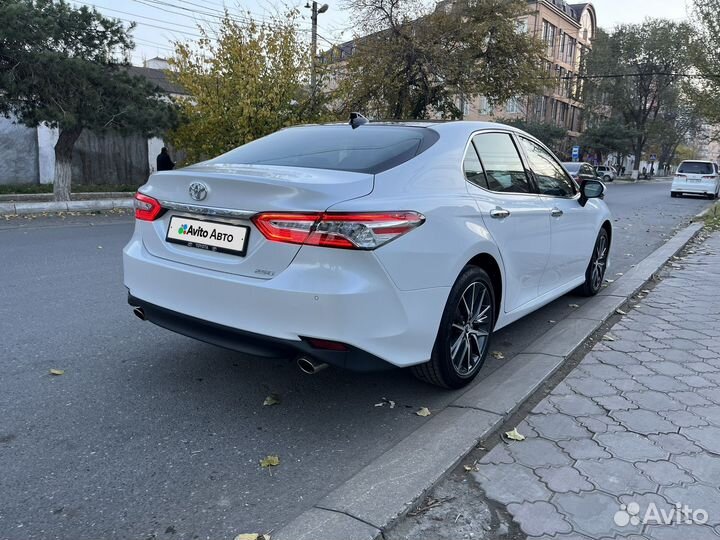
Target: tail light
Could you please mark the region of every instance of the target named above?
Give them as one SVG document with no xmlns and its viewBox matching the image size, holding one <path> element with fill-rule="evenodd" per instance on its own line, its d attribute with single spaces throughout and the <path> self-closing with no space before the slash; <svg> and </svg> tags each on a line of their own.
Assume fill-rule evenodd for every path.
<svg viewBox="0 0 720 540">
<path fill-rule="evenodd" d="M 707 180 L 712 180 L 716 178 L 714 175 L 710 175 L 708 176 L 702 176 L 702 179 Z"/>
<path fill-rule="evenodd" d="M 268 240 L 289 243 L 337 248 L 369 250 L 375 249 L 403 235 L 421 225 L 425 220 L 424 216 L 416 212 L 402 211 L 396 212 L 344 213 L 263 213 L 255 215 L 252 219 L 253 223 Z"/>
<path fill-rule="evenodd" d="M 687 175 L 683 174 L 676 174 L 675 177 L 678 178 L 687 178 Z"/>
<path fill-rule="evenodd" d="M 137 192 L 134 198 L 135 218 L 139 220 L 148 221 L 153 221 L 158 217 L 162 210 L 162 207 L 159 202 L 155 199 L 139 192 Z"/>
</svg>

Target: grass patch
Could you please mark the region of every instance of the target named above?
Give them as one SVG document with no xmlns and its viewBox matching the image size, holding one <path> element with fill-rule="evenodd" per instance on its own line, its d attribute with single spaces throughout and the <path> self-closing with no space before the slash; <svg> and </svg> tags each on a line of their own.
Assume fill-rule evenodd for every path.
<svg viewBox="0 0 720 540">
<path fill-rule="evenodd" d="M 705 223 L 705 227 L 712 231 L 716 231 L 720 230 L 720 203 L 716 203 L 708 212 L 703 218 Z"/>
<path fill-rule="evenodd" d="M 13 194 L 44 194 L 53 192 L 53 184 L 10 184 L 8 185 L 0 185 L 0 195 Z M 76 193 L 85 192 L 99 193 L 100 192 L 135 192 L 140 185 L 122 184 L 103 184 L 101 185 L 81 185 L 73 186 L 72 191 Z"/>
</svg>

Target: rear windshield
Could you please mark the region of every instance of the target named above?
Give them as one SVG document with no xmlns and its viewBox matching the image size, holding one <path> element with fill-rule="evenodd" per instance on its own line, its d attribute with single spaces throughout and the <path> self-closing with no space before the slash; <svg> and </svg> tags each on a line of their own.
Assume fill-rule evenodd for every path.
<svg viewBox="0 0 720 540">
<path fill-rule="evenodd" d="M 353 129 L 348 125 L 307 126 L 285 129 L 239 147 L 208 162 L 212 164 L 258 164 L 325 169 L 376 174 L 387 170 L 411 159 L 428 148 L 439 139 L 439 134 L 432 129 L 420 127 L 366 125 Z"/>
<path fill-rule="evenodd" d="M 581 163 L 563 163 L 563 165 L 566 169 L 567 171 L 572 173 L 573 172 L 579 171 L 580 167 L 581 167 Z"/>
<path fill-rule="evenodd" d="M 713 166 L 711 163 L 699 162 L 682 162 L 677 172 L 687 174 L 703 174 L 710 175 L 714 173 Z"/>
</svg>

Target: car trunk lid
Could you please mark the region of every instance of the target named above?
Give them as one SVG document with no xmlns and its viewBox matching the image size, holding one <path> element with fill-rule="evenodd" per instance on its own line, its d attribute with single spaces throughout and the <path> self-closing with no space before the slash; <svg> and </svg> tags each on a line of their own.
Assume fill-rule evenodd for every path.
<svg viewBox="0 0 720 540">
<path fill-rule="evenodd" d="M 334 204 L 367 195 L 373 190 L 373 175 L 364 173 L 276 166 L 251 166 L 220 164 L 201 164 L 175 171 L 166 171 L 154 174 L 139 191 L 161 202 L 166 211 L 155 221 L 143 223 L 143 244 L 152 255 L 169 260 L 237 275 L 268 279 L 282 272 L 292 261 L 299 249 L 299 245 L 268 241 L 252 223 L 251 216 L 260 212 L 322 212 Z M 175 233 L 184 226 L 191 233 L 201 228 L 212 233 L 214 229 L 240 237 L 247 236 L 244 254 L 216 251 L 211 240 Z M 191 196 L 191 184 L 201 185 L 201 189 L 195 189 L 197 200 Z"/>
</svg>

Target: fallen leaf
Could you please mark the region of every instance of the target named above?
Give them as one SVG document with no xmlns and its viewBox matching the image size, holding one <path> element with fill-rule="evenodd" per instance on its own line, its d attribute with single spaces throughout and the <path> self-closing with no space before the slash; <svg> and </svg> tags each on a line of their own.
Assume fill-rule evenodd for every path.
<svg viewBox="0 0 720 540">
<path fill-rule="evenodd" d="M 602 341 L 616 341 L 616 338 L 610 334 L 605 334 L 602 339 L 604 340 Z"/>
<path fill-rule="evenodd" d="M 623 273 L 616 273 L 616 276 L 623 276 Z"/>
<path fill-rule="evenodd" d="M 521 441 L 525 440 L 525 436 L 521 434 L 517 431 L 517 428 L 514 428 L 514 429 L 505 433 L 505 435 L 508 439 L 516 441 Z"/>
<path fill-rule="evenodd" d="M 50 369 L 50 374 L 53 375 L 57 376 L 64 375 L 65 371 L 62 369 Z"/>
<path fill-rule="evenodd" d="M 604 280 L 608 283 L 612 283 L 616 280 L 610 279 L 606 279 Z"/>
<path fill-rule="evenodd" d="M 426 407 L 421 407 L 415 414 L 422 417 L 426 417 L 430 415 L 432 415 L 431 414 L 430 410 Z"/>
<path fill-rule="evenodd" d="M 98 247 L 97 245 L 97 249 L 103 249 L 103 247 L 99 245 Z"/>
<path fill-rule="evenodd" d="M 385 405 L 385 403 L 384 402 L 380 402 L 375 404 L 374 403 L 374 407 L 381 407 Z"/>
<path fill-rule="evenodd" d="M 500 360 L 504 359 L 505 357 L 504 353 L 503 353 L 499 351 L 492 351 L 491 354 L 493 357 L 494 358 Z"/>
<path fill-rule="evenodd" d="M 263 403 L 263 406 L 270 406 L 275 405 L 280 403 L 280 399 L 279 395 L 273 393 L 273 394 L 268 395 L 265 399 Z"/>
<path fill-rule="evenodd" d="M 627 312 L 624 311 L 620 309 L 617 309 L 616 312 L 617 314 L 622 315 L 627 315 Z"/>
<path fill-rule="evenodd" d="M 260 463 L 261 467 L 266 468 L 271 467 L 278 466 L 280 462 L 279 457 L 275 455 L 270 455 L 265 458 L 261 460 L 260 459 Z"/>
<path fill-rule="evenodd" d="M 577 308 L 581 307 L 577 304 L 572 303 L 567 305 L 570 307 L 573 308 Z"/>
<path fill-rule="evenodd" d="M 641 290 L 641 292 L 645 294 L 648 294 L 652 291 L 645 289 Z"/>
<path fill-rule="evenodd" d="M 382 407 L 389 404 L 389 408 L 393 409 L 396 405 L 396 401 L 390 400 L 385 397 L 383 397 L 381 402 L 375 404 L 374 406 L 377 407 Z"/>
<path fill-rule="evenodd" d="M 247 533 L 243 533 L 245 534 L 240 534 L 235 537 L 234 540 L 271 540 L 270 534 Z"/>
<path fill-rule="evenodd" d="M 554 320 L 549 320 L 548 322 L 551 324 L 555 324 L 557 322 Z"/>
</svg>

